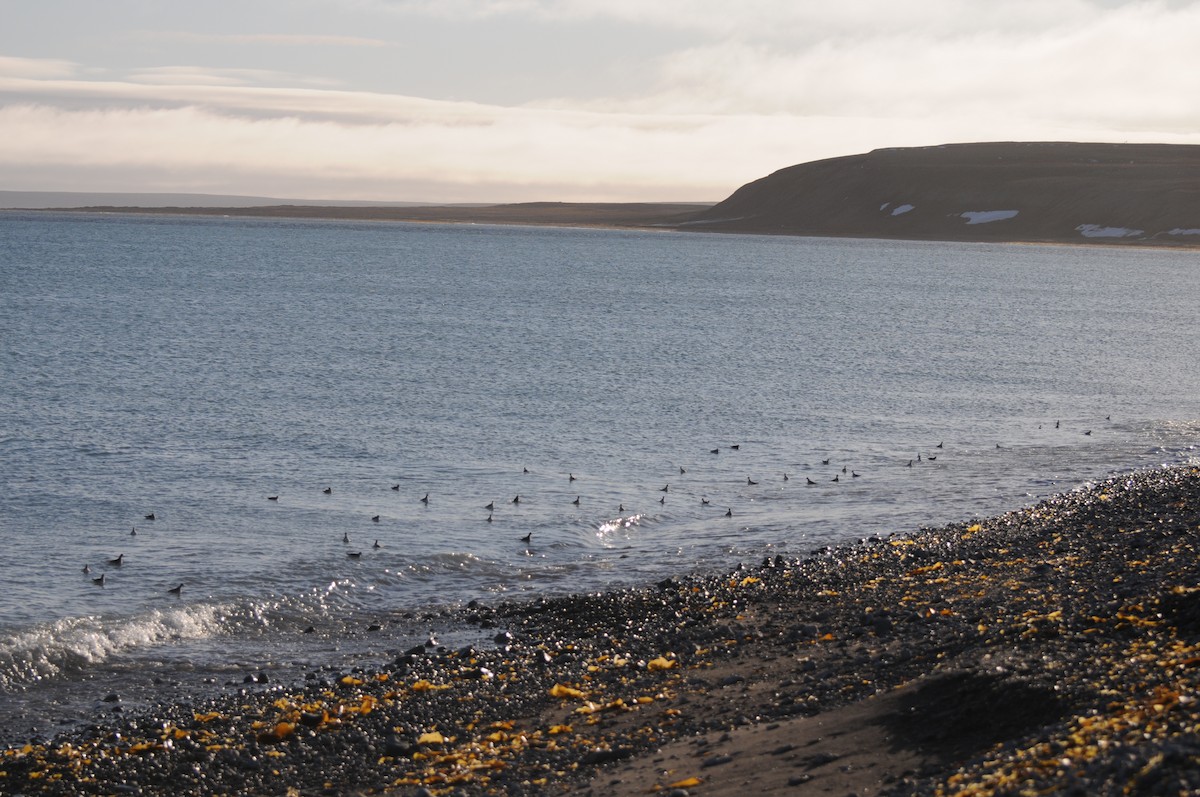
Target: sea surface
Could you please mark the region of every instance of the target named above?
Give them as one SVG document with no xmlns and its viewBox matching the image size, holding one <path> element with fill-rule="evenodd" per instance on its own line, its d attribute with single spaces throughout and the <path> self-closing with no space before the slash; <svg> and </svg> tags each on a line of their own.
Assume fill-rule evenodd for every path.
<svg viewBox="0 0 1200 797">
<path fill-rule="evenodd" d="M 0 222 L 0 741 L 51 734 L 108 713 L 245 687 L 246 678 L 286 684 L 314 670 L 377 663 L 436 634 L 443 645 L 472 641 L 467 631 L 436 627 L 445 607 L 646 584 L 681 573 L 722 571 L 778 555 L 801 558 L 824 546 L 1001 513 L 1116 472 L 1196 460 L 1200 428 L 1200 253 L 1130 248 L 923 243 L 603 230 L 4 212 Z"/>
</svg>

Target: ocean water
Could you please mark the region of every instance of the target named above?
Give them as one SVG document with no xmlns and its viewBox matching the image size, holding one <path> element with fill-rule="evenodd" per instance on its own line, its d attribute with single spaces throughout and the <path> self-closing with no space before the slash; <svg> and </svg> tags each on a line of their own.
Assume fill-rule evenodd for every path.
<svg viewBox="0 0 1200 797">
<path fill-rule="evenodd" d="M 375 661 L 437 633 L 437 608 L 648 583 L 676 573 L 724 570 L 771 555 L 804 556 L 825 545 L 995 514 L 1119 471 L 1195 460 L 1200 427 L 1200 254 L 1168 250 L 921 243 L 601 230 L 17 213 L 0 214 L 0 537 L 5 551 L 0 612 L 0 740 L 55 732 L 111 711 L 226 690 L 252 673 L 283 683 L 315 668 Z"/>
</svg>

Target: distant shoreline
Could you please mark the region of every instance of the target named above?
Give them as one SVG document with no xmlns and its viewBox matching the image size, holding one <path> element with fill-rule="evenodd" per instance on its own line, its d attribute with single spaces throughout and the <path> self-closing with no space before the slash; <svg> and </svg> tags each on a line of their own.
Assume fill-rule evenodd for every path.
<svg viewBox="0 0 1200 797">
<path fill-rule="evenodd" d="M 240 207 L 164 207 L 104 206 L 0 209 L 0 213 L 75 213 L 95 215 L 140 215 L 162 217 L 213 217 L 438 224 L 534 226 L 786 236 L 797 237 L 959 243 L 991 243 L 1192 250 L 1200 247 L 1200 235 L 1175 238 L 1128 238 L 1034 237 L 958 236 L 919 234 L 889 234 L 883 231 L 857 233 L 839 230 L 801 231 L 782 229 L 742 229 L 729 225 L 711 225 L 691 218 L 715 206 L 703 203 L 562 203 L 546 202 L 475 206 L 355 206 L 291 205 Z"/>
</svg>

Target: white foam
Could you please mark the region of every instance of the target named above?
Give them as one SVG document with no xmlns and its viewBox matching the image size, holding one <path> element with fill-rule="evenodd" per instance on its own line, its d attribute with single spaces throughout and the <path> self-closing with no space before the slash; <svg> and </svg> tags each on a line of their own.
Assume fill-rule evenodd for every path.
<svg viewBox="0 0 1200 797">
<path fill-rule="evenodd" d="M 1200 235 L 1200 228 L 1173 228 L 1166 233 L 1170 235 Z"/>
<path fill-rule="evenodd" d="M 884 203 L 880 205 L 879 210 L 882 211 L 886 209 L 891 203 L 889 202 L 884 202 Z"/>
<path fill-rule="evenodd" d="M 193 604 L 186 607 L 152 611 L 133 618 L 76 617 L 63 619 L 8 636 L 0 644 L 0 688 L 10 688 L 39 681 L 99 664 L 120 653 L 179 639 L 198 639 L 214 635 L 222 629 L 225 611 L 222 606 Z"/>
<path fill-rule="evenodd" d="M 891 215 L 895 216 L 910 212 L 916 207 L 911 204 L 901 204 L 892 210 Z"/>
<path fill-rule="evenodd" d="M 1019 210 L 990 210 L 988 211 L 969 211 L 959 214 L 960 217 L 967 219 L 967 225 L 983 224 L 998 221 L 1010 219 L 1018 215 Z"/>
<path fill-rule="evenodd" d="M 1106 237 L 1114 237 L 1114 238 L 1135 236 L 1143 234 L 1145 230 L 1120 227 L 1104 227 L 1094 224 L 1082 224 L 1074 228 L 1085 237 L 1091 238 Z"/>
</svg>

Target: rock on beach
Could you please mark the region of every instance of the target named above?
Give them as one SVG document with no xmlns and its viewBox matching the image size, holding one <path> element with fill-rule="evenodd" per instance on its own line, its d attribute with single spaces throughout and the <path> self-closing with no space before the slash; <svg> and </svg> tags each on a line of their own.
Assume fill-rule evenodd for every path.
<svg viewBox="0 0 1200 797">
<path fill-rule="evenodd" d="M 0 750 L 0 792 L 17 794 L 276 794 L 509 795 L 780 794 L 991 795 L 1023 793 L 1174 794 L 1200 790 L 1200 550 L 1200 468 L 1182 466 L 1124 475 L 998 517 L 868 540 L 795 559 L 776 557 L 718 574 L 676 576 L 646 588 L 463 607 L 455 620 L 486 631 L 487 643 L 455 650 L 417 645 L 375 668 L 314 675 L 299 685 L 273 684 L 197 704 L 169 704 L 148 715 L 130 711 L 85 730 Z"/>
</svg>

